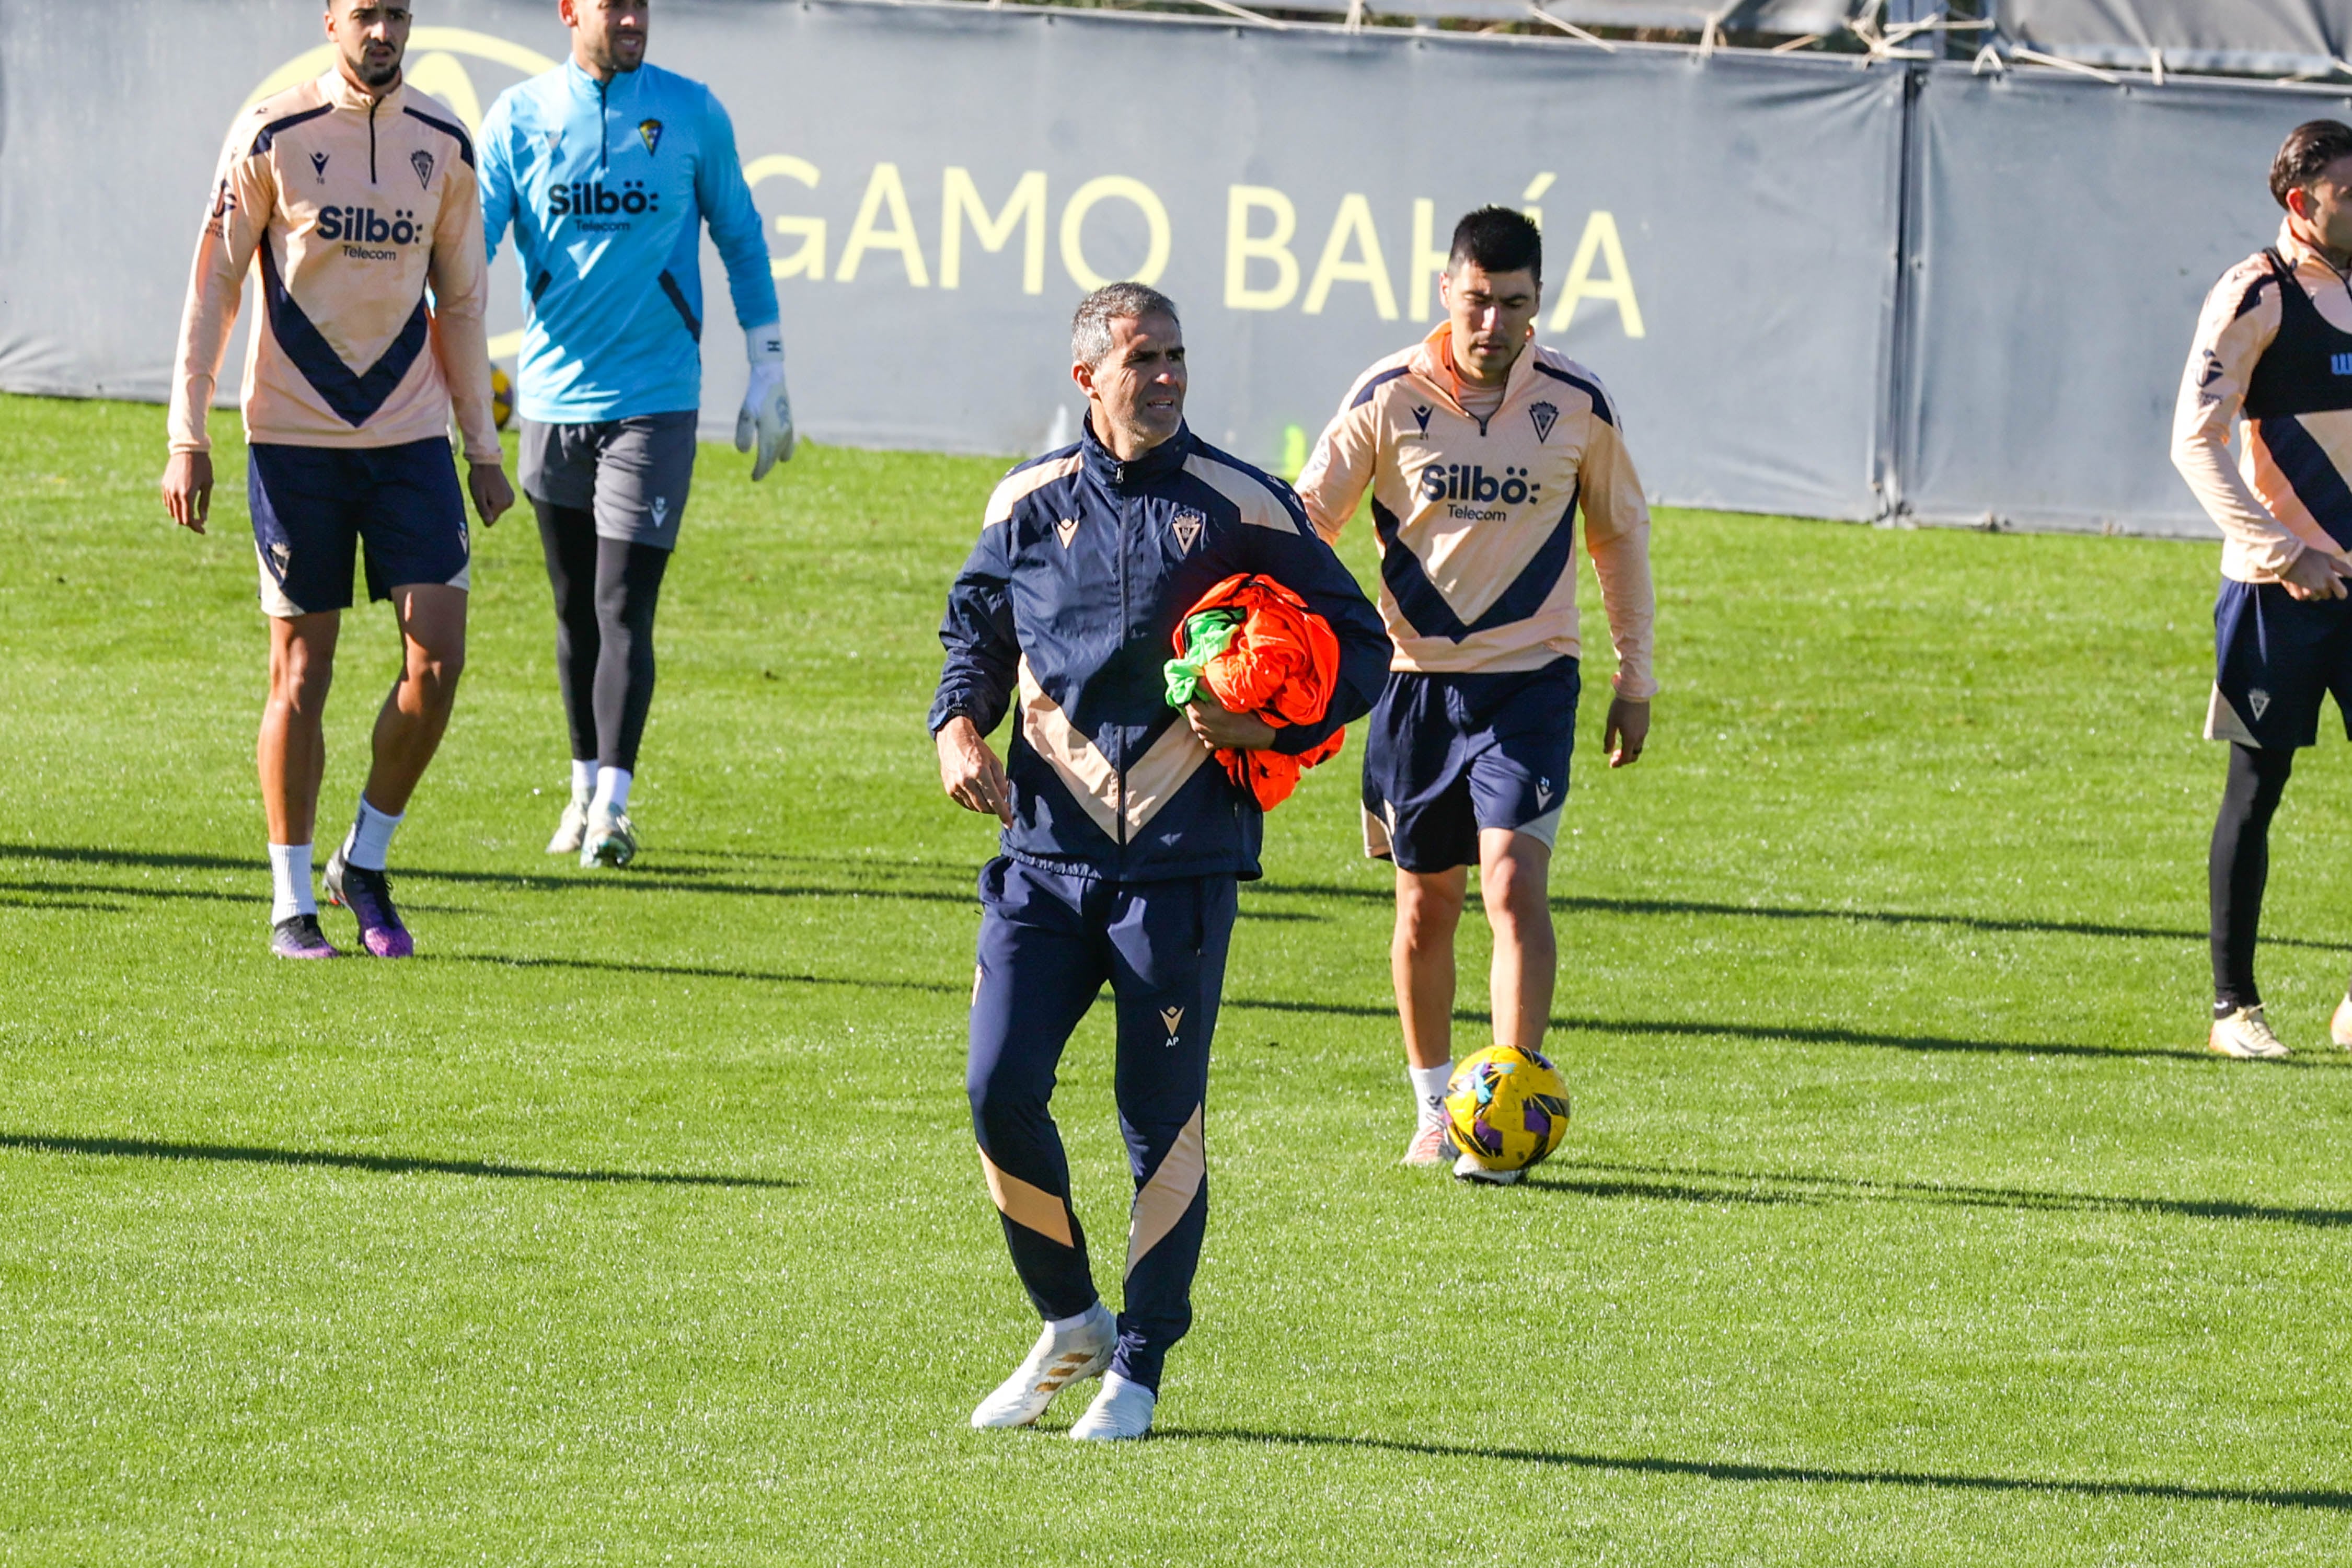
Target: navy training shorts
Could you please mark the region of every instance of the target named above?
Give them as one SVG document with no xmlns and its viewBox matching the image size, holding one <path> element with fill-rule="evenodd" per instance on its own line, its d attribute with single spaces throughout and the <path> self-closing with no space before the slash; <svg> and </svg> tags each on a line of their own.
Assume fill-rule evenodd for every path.
<svg viewBox="0 0 2352 1568">
<path fill-rule="evenodd" d="M 2323 695 L 2332 695 L 2352 739 L 2352 599 L 2297 601 L 2278 583 L 2256 584 L 2224 579 L 2216 605 L 2216 674 L 2205 729 L 2206 738 L 2231 741 L 2264 749 L 2296 749 L 2315 744 Z"/>
<path fill-rule="evenodd" d="M 256 444 L 249 448 L 248 496 L 259 569 L 260 597 L 265 613 L 278 618 L 349 608 L 352 602 L 354 556 L 362 545 L 369 597 L 384 600 L 394 588 L 424 583 L 468 588 L 470 551 L 464 499 L 447 439 L 435 437 L 393 447 L 350 448 Z"/>
<path fill-rule="evenodd" d="M 1490 826 L 1523 832 L 1552 846 L 1567 791 L 1580 681 L 1578 658 L 1565 656 L 1534 671 L 1458 675 L 1392 670 L 1368 722 L 1363 783 L 1366 851 L 1418 874 L 1478 863 L 1478 831 Z"/>
</svg>

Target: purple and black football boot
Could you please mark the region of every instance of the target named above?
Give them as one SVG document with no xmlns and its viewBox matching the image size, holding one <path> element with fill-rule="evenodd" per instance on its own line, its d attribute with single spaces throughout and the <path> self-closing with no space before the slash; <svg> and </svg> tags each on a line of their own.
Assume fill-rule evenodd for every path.
<svg viewBox="0 0 2352 1568">
<path fill-rule="evenodd" d="M 413 942 L 394 905 L 385 872 L 349 865 L 340 846 L 329 860 L 321 879 L 331 903 L 349 909 L 357 919 L 363 946 L 369 953 L 380 958 L 406 958 L 414 955 Z"/>
<path fill-rule="evenodd" d="M 314 912 L 295 915 L 275 923 L 271 939 L 271 951 L 274 956 L 286 959 L 327 959 L 341 956 L 324 936 Z"/>
</svg>

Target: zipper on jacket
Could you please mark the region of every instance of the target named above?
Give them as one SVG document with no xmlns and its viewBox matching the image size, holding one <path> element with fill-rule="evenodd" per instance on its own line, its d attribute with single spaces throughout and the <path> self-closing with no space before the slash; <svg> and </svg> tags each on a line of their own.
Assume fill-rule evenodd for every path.
<svg viewBox="0 0 2352 1568">
<path fill-rule="evenodd" d="M 372 99 L 368 119 L 370 138 L 371 184 L 377 184 L 376 114 L 382 100 L 378 99 Z"/>
<path fill-rule="evenodd" d="M 1119 499 L 1119 526 L 1116 532 L 1118 584 L 1119 638 L 1122 649 L 1129 629 L 1129 576 L 1128 568 L 1129 542 L 1127 522 L 1129 502 L 1123 495 Z M 1115 784 L 1115 808 L 1118 816 L 1116 843 L 1123 852 L 1128 841 L 1127 795 L 1128 792 L 1127 726 L 1119 724 L 1116 736 Z M 1123 853 L 1120 870 L 1125 871 Z"/>
<path fill-rule="evenodd" d="M 609 131 L 607 109 L 608 83 L 599 80 L 598 85 L 599 101 L 600 171 L 607 170 L 609 166 Z"/>
</svg>

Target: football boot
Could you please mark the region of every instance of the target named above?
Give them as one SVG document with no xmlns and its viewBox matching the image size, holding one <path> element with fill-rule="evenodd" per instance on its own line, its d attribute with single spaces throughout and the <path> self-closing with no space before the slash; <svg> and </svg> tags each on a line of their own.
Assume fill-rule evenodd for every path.
<svg viewBox="0 0 2352 1568">
<path fill-rule="evenodd" d="M 1070 1427 L 1067 1436 L 1076 1440 L 1125 1440 L 1143 1437 L 1150 1433 L 1156 1410 L 1156 1392 L 1116 1373 L 1106 1373 L 1101 1389 L 1084 1415 Z"/>
<path fill-rule="evenodd" d="M 2227 1016 L 2214 1021 L 2209 1037 L 2209 1049 L 2214 1053 L 2236 1058 L 2272 1059 L 2288 1058 L 2291 1049 L 2273 1033 L 2261 1005 L 2240 1008 Z"/>
<path fill-rule="evenodd" d="M 2348 994 L 2336 1006 L 2331 1018 L 2329 1031 L 2332 1043 L 2340 1048 L 2352 1050 L 2352 994 Z"/>
<path fill-rule="evenodd" d="M 1521 1182 L 1525 1173 L 1520 1169 L 1495 1170 L 1481 1164 L 1466 1152 L 1459 1155 L 1454 1163 L 1452 1173 L 1458 1180 L 1486 1184 L 1506 1185 Z"/>
<path fill-rule="evenodd" d="M 414 955 L 413 941 L 394 904 L 385 872 L 349 865 L 340 846 L 329 860 L 321 880 L 331 903 L 350 910 L 358 921 L 362 945 L 370 954 L 381 958 L 407 958 Z"/>
<path fill-rule="evenodd" d="M 273 955 L 284 959 L 323 959 L 338 957 L 339 953 L 326 939 L 314 913 L 302 913 L 278 921 L 273 927 L 270 945 Z"/>
<path fill-rule="evenodd" d="M 1399 1161 L 1399 1164 L 1419 1167 L 1433 1166 L 1444 1163 L 1450 1151 L 1446 1126 L 1441 1121 L 1423 1121 L 1419 1123 L 1405 1152 Z"/>
<path fill-rule="evenodd" d="M 973 1410 L 970 1424 L 976 1428 L 1027 1426 L 1041 1417 L 1063 1386 L 1102 1373 L 1108 1366 L 1117 1340 L 1116 1320 L 1099 1300 L 1076 1324 L 1059 1333 L 1048 1323 L 1018 1369 Z"/>
<path fill-rule="evenodd" d="M 586 803 L 575 799 L 567 802 L 553 835 L 547 845 L 546 853 L 552 855 L 576 855 L 582 847 L 588 827 L 588 811 Z"/>
<path fill-rule="evenodd" d="M 590 811 L 579 851 L 579 866 L 590 869 L 601 865 L 620 868 L 629 865 L 638 848 L 632 821 L 626 814 L 594 808 Z"/>
</svg>

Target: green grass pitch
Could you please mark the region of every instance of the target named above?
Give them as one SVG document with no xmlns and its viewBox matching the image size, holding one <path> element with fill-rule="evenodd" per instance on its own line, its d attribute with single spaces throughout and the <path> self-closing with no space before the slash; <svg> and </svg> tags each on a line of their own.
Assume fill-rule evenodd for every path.
<svg viewBox="0 0 2352 1568">
<path fill-rule="evenodd" d="M 1481 1192 L 1396 1166 L 1408 1116 L 1386 975 L 1387 880 L 1358 853 L 1355 742 L 1270 820 L 1267 879 L 1245 890 L 1210 1103 L 1213 1211 L 1192 1337 L 1171 1358 L 1156 1439 L 1104 1452 L 1060 1441 L 1074 1399 L 1032 1433 L 970 1433 L 964 1416 L 1034 1335 L 973 1158 L 961 1082 L 977 870 L 992 836 L 940 797 L 924 731 L 940 601 L 1000 464 L 814 447 L 756 489 L 733 451 L 708 451 L 661 621 L 662 679 L 635 806 L 646 847 L 630 872 L 588 876 L 542 854 L 564 774 L 546 590 L 526 517 L 478 534 L 472 646 L 456 723 L 394 852 L 421 959 L 288 966 L 265 955 L 267 877 L 251 755 L 265 647 L 234 443 L 210 538 L 179 535 L 160 518 L 158 409 L 5 398 L 0 415 L 0 1563 L 2343 1563 L 2352 1560 L 2352 1059 L 2324 1042 L 2352 949 L 2352 813 L 2337 742 L 2311 754 L 2280 818 L 2263 978 L 2293 1061 L 2234 1065 L 2204 1056 L 2203 855 L 2222 758 L 2200 741 L 2214 551 L 2179 543 L 1896 531 L 1669 510 L 1656 521 L 1662 695 L 1650 756 L 1608 773 L 1591 701 L 1554 887 L 1563 959 L 1553 1047 L 1576 1094 L 1570 1141 L 1525 1189 Z M 1125 1201 L 1100 1008 L 1071 1047 L 1058 1106 L 1112 1300 Z M 331 728 L 321 847 L 348 817 L 394 649 L 382 608 L 346 627 Z M 1485 933 L 1465 923 L 1462 1045 L 1483 1044 Z"/>
</svg>

